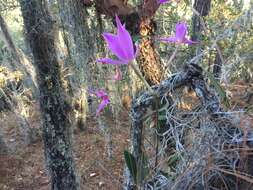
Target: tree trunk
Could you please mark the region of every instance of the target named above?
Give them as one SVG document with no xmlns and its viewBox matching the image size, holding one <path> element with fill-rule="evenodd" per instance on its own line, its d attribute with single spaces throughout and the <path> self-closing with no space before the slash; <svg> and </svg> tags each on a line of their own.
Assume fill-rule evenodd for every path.
<svg viewBox="0 0 253 190">
<path fill-rule="evenodd" d="M 8 153 L 8 148 L 6 142 L 5 142 L 3 137 L 1 133 L 1 130 L 0 132 L 0 155 L 3 155 Z"/>
<path fill-rule="evenodd" d="M 152 35 L 154 35 L 154 28 L 155 23 L 154 23 L 153 19 L 152 19 L 148 17 L 142 17 L 140 22 L 140 26 L 139 31 L 141 38 L 139 54 L 137 61 L 141 71 L 148 83 L 151 85 L 159 84 L 163 76 L 163 68 L 159 55 L 155 50 L 154 45 L 154 43 L 152 39 Z"/>
<path fill-rule="evenodd" d="M 207 16 L 209 13 L 211 5 L 211 0 L 195 0 L 193 6 L 196 11 L 201 15 L 199 16 Z M 197 41 L 201 39 L 201 33 L 203 29 L 203 25 L 202 27 L 200 19 L 198 15 L 194 14 L 192 18 L 192 30 L 193 28 L 192 37 L 191 35 L 192 40 Z"/>
<path fill-rule="evenodd" d="M 193 27 L 192 25 L 193 30 L 192 39 L 194 41 L 201 41 L 202 34 L 201 33 L 203 30 L 204 29 L 202 25 L 201 18 L 199 17 L 207 16 L 209 14 L 211 6 L 211 0 L 195 0 L 194 5 L 194 9 L 200 14 L 199 16 L 195 14 L 193 15 L 192 19 Z M 220 48 L 217 43 L 216 46 L 216 51 L 213 69 L 213 73 L 215 77 L 215 78 L 219 79 L 221 74 L 221 69 L 223 60 L 222 59 L 222 55 L 220 49 Z M 196 55 L 200 54 L 201 48 L 202 47 L 198 47 L 196 50 Z"/>
<path fill-rule="evenodd" d="M 21 63 L 20 56 L 19 58 L 18 52 L 9 33 L 7 26 L 4 20 L 4 19 L 0 13 L 0 22 L 1 34 L 1 38 L 4 42 L 14 58 L 14 59 L 20 63 Z"/>
<path fill-rule="evenodd" d="M 25 56 L 15 45 L 8 30 L 8 28 L 1 14 L 0 15 L 0 30 L 1 28 L 0 35 L 0 39 L 2 39 L 6 45 L 9 51 L 13 57 L 16 63 L 13 67 L 15 67 L 12 69 L 19 69 L 25 75 L 24 82 L 25 86 L 32 89 L 34 95 L 38 94 L 37 93 L 37 85 L 35 77 L 35 73 L 33 65 L 25 58 Z"/>
<path fill-rule="evenodd" d="M 87 19 L 88 14 L 85 9 L 81 1 L 73 0 L 58 0 L 60 15 L 64 28 L 69 32 L 70 38 L 69 38 L 73 45 L 74 46 L 69 49 L 73 50 L 70 52 L 73 59 L 71 67 L 73 68 L 74 74 L 71 80 L 72 87 L 74 94 L 78 100 L 79 103 L 82 103 L 78 106 L 83 109 L 79 109 L 79 117 L 77 123 L 79 123 L 79 128 L 84 128 L 86 117 L 87 111 L 90 110 L 87 105 L 88 105 L 87 100 L 88 99 L 87 94 L 87 87 L 91 85 L 91 78 L 90 69 L 88 64 L 91 62 L 94 52 L 94 47 L 90 33 L 88 24 Z"/>
<path fill-rule="evenodd" d="M 40 93 L 40 104 L 43 121 L 43 126 L 42 130 L 43 134 L 44 148 L 46 159 L 48 166 L 51 179 L 51 189 L 56 190 L 74 190 L 79 189 L 79 185 L 75 171 L 74 162 L 72 151 L 70 130 L 71 126 L 69 118 L 69 113 L 70 107 L 64 92 L 60 75 L 60 69 L 55 46 L 55 38 L 54 34 L 56 29 L 53 21 L 49 14 L 44 0 L 20 0 L 22 14 L 23 16 L 26 33 L 26 37 L 32 51 L 35 65 Z"/>
<path fill-rule="evenodd" d="M 9 110 L 13 113 L 15 114 L 21 136 L 23 141 L 26 145 L 30 144 L 34 142 L 38 139 L 38 134 L 36 128 L 31 128 L 27 120 L 23 115 L 22 117 L 22 109 L 24 109 L 23 101 L 21 101 L 17 99 L 17 95 L 15 91 L 11 92 L 12 91 L 8 90 L 7 91 L 8 87 L 0 87 L 0 112 L 5 110 L 5 109 Z M 9 93 L 9 94 L 6 93 L 10 92 Z"/>
<path fill-rule="evenodd" d="M 222 70 L 221 69 L 222 65 L 222 61 L 218 52 L 216 51 L 214 63 L 213 70 L 214 77 L 218 80 L 220 80 Z"/>
<path fill-rule="evenodd" d="M 202 36 L 203 28 L 200 16 L 207 16 L 209 13 L 211 5 L 211 0 L 195 0 L 194 3 L 193 7 L 199 14 L 200 15 L 193 14 L 192 21 L 192 32 L 191 39 L 194 41 L 201 41 Z M 198 46 L 197 48 L 193 48 L 195 52 L 191 54 L 194 56 L 196 56 L 200 54 L 203 47 Z"/>
<path fill-rule="evenodd" d="M 157 0 L 144 0 L 146 1 L 142 1 L 141 9 L 139 12 L 139 19 L 140 17 L 139 26 L 139 35 L 141 36 L 140 49 L 139 57 L 137 59 L 138 64 L 142 73 L 149 84 L 152 85 L 159 84 L 162 79 L 163 75 L 163 71 L 164 69 L 160 59 L 159 54 L 155 51 L 154 42 L 152 38 L 154 34 L 155 30 L 155 22 L 153 19 L 153 17 L 155 13 L 159 7 Z"/>
</svg>

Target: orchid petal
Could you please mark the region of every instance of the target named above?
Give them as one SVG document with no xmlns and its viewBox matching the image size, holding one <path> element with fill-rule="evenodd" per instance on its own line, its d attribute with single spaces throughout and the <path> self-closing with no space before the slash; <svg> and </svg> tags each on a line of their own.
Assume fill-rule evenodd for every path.
<svg viewBox="0 0 253 190">
<path fill-rule="evenodd" d="M 95 90 L 95 95 L 100 98 L 104 97 L 102 96 L 107 96 L 106 92 L 103 90 L 97 90 L 96 92 Z"/>
<path fill-rule="evenodd" d="M 112 52 L 115 55 L 120 59 L 124 59 L 126 58 L 124 48 L 123 50 L 124 46 L 122 47 L 119 37 L 113 34 L 109 33 L 103 33 L 103 35 L 102 35 L 107 43 L 107 44 L 109 48 Z"/>
<path fill-rule="evenodd" d="M 176 27 L 175 37 L 178 38 L 179 41 L 181 41 L 185 38 L 187 31 L 187 25 L 184 23 L 178 23 L 177 22 Z"/>
<path fill-rule="evenodd" d="M 173 36 L 174 37 L 160 38 L 158 39 L 161 40 L 163 42 L 168 42 L 166 43 L 170 42 L 174 43 L 178 42 L 178 39 L 177 38 Z"/>
<path fill-rule="evenodd" d="M 198 42 L 190 40 L 190 39 L 185 38 L 182 42 L 183 43 L 191 45 L 192 44 L 197 44 Z"/>
<path fill-rule="evenodd" d="M 110 103 L 110 102 L 109 98 L 107 94 L 104 90 L 100 89 L 101 90 L 95 90 L 97 91 L 91 90 L 90 91 L 91 93 L 102 99 L 102 100 L 99 105 L 96 111 L 96 116 L 99 116 L 100 112 L 104 109 L 104 107 Z"/>
<path fill-rule="evenodd" d="M 103 64 L 120 65 L 126 64 L 129 63 L 124 60 L 115 60 L 108 58 L 100 58 L 102 59 L 97 59 L 96 62 L 100 62 Z"/>
<path fill-rule="evenodd" d="M 122 22 L 121 24 L 120 20 L 116 14 L 117 34 L 118 35 L 116 35 L 109 33 L 103 33 L 103 36 L 109 48 L 116 57 L 117 55 L 118 60 L 114 60 L 107 58 L 98 59 L 97 62 L 101 62 L 105 64 L 112 64 L 114 65 L 127 64 L 135 58 L 136 54 L 134 48 L 132 39 L 128 31 L 126 30 L 125 25 L 126 24 L 122 25 Z"/>
<path fill-rule="evenodd" d="M 134 53 L 133 42 L 131 37 L 129 33 L 121 23 L 120 20 L 116 14 L 116 18 L 117 30 L 118 38 L 120 45 L 120 47 L 124 48 L 124 54 L 120 56 L 123 56 L 119 58 L 123 59 L 128 60 L 135 58 L 134 57 Z"/>
<path fill-rule="evenodd" d="M 109 98 L 106 98 L 102 99 L 102 100 L 98 107 L 96 111 L 96 116 L 99 116 L 100 113 L 105 107 L 107 105 L 110 103 Z"/>
<path fill-rule="evenodd" d="M 198 43 L 199 42 L 195 42 L 186 38 L 187 30 L 187 26 L 186 24 L 182 22 L 183 23 L 177 23 L 176 26 L 175 36 L 164 38 L 160 38 L 158 39 L 162 41 L 163 42 L 169 42 L 181 44 L 189 44 L 189 45 Z"/>
</svg>

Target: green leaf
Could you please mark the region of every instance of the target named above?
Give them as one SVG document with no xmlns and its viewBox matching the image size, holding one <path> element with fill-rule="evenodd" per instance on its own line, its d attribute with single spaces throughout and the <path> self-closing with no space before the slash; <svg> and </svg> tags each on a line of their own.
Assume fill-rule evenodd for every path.
<svg viewBox="0 0 253 190">
<path fill-rule="evenodd" d="M 137 178 L 137 166 L 136 161 L 134 157 L 131 153 L 126 150 L 124 152 L 124 157 L 128 168 L 136 184 Z"/>
<path fill-rule="evenodd" d="M 147 155 L 146 157 L 144 153 L 142 153 L 141 156 L 140 160 L 140 164 L 138 164 L 137 175 L 137 181 L 140 185 L 144 179 L 145 180 L 148 175 L 149 175 L 148 160 Z"/>
<path fill-rule="evenodd" d="M 190 1 L 188 0 L 184 0 L 184 2 L 186 5 L 190 5 Z"/>
<path fill-rule="evenodd" d="M 138 41 L 139 41 L 140 37 L 140 35 L 134 35 L 133 34 L 132 39 L 134 43 Z"/>
<path fill-rule="evenodd" d="M 158 115 L 158 120 L 161 121 L 167 120 L 167 118 L 165 114 L 163 115 Z"/>
<path fill-rule="evenodd" d="M 230 105 L 229 100 L 226 93 L 224 89 L 213 75 L 212 73 L 208 72 L 207 73 L 208 78 L 210 81 L 211 85 L 213 85 L 213 86 L 222 100 L 222 101 L 224 104 L 227 109 Z"/>
<path fill-rule="evenodd" d="M 180 156 L 177 152 L 173 154 L 169 157 L 168 162 L 168 166 L 172 166 L 173 165 L 180 159 Z"/>
<path fill-rule="evenodd" d="M 246 113 L 249 113 L 253 111 L 253 105 L 248 105 L 250 106 L 246 106 L 245 109 Z"/>
</svg>

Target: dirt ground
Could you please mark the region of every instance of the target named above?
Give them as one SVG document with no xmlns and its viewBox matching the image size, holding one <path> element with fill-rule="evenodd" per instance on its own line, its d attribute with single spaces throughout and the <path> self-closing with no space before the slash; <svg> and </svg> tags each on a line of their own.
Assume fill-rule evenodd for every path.
<svg viewBox="0 0 253 190">
<path fill-rule="evenodd" d="M 75 131 L 73 138 L 74 152 L 76 167 L 79 174 L 82 187 L 82 189 L 88 189 L 92 190 L 99 189 L 103 190 L 104 189 L 116 190 L 121 189 L 124 162 L 123 151 L 128 148 L 129 124 L 127 113 L 125 112 L 125 116 L 123 117 L 125 121 L 117 125 L 112 121 L 108 122 L 112 132 L 113 152 L 111 160 L 107 157 L 107 148 L 105 138 L 102 132 L 98 129 L 97 122 L 93 120 L 88 121 L 88 124 L 85 131 Z M 31 145 L 27 146 L 21 143 L 21 140 L 17 130 L 15 130 L 15 121 L 10 119 L 16 117 L 10 113 L 2 117 L 0 122 L 2 131 L 5 131 L 4 136 L 8 136 L 7 143 L 11 148 L 9 155 L 0 155 L 0 190 L 49 190 L 49 181 L 45 167 L 43 148 L 43 144 L 41 139 Z M 30 122 L 36 125 L 35 120 Z"/>
</svg>

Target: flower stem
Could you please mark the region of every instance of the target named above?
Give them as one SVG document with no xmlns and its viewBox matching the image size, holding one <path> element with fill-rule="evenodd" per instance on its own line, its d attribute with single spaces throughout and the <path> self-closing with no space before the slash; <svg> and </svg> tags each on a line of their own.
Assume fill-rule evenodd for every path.
<svg viewBox="0 0 253 190">
<path fill-rule="evenodd" d="M 166 62 L 165 70 L 164 74 L 166 74 L 167 70 L 168 70 L 169 66 L 175 57 L 178 51 L 179 47 L 179 45 L 176 45 L 176 48 L 173 53 L 170 57 L 167 63 Z"/>
<path fill-rule="evenodd" d="M 129 64 L 132 68 L 137 76 L 138 76 L 148 89 L 149 90 L 151 94 L 155 94 L 154 90 L 153 90 L 146 80 L 141 73 L 138 67 L 132 62 L 129 63 Z M 136 63 L 136 60 L 133 61 Z"/>
</svg>

